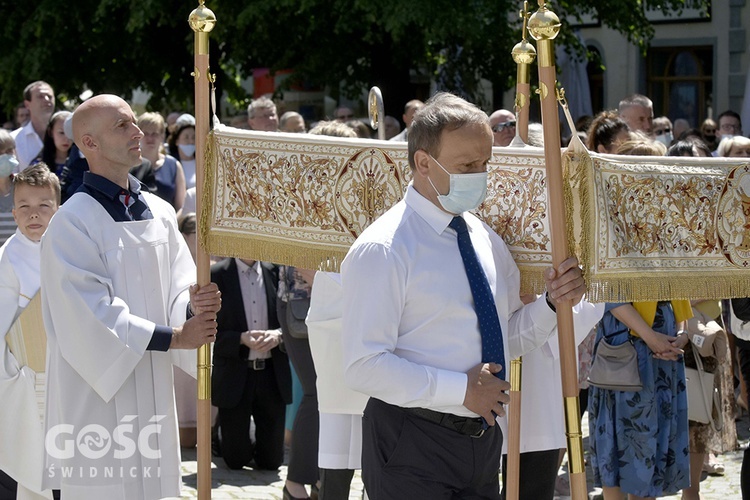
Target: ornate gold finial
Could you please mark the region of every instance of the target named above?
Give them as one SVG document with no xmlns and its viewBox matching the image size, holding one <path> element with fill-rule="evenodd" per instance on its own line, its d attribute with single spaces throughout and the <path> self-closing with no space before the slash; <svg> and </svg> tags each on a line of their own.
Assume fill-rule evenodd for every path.
<svg viewBox="0 0 750 500">
<path fill-rule="evenodd" d="M 536 57 L 536 49 L 527 39 L 527 25 L 530 15 L 531 15 L 528 10 L 528 2 L 524 0 L 524 6 L 523 10 L 519 12 L 520 16 L 523 20 L 522 35 L 522 40 L 512 48 L 512 55 L 513 59 L 516 64 L 524 64 L 529 65 L 533 63 Z"/>
<path fill-rule="evenodd" d="M 543 0 L 539 0 L 539 10 L 532 15 L 528 23 L 528 29 L 532 37 L 537 41 L 554 39 L 559 33 L 561 25 L 559 18 L 555 13 L 546 8 L 546 2 Z"/>
<path fill-rule="evenodd" d="M 192 30 L 197 33 L 207 33 L 213 30 L 216 23 L 216 18 L 213 12 L 204 5 L 204 0 L 199 0 L 200 4 L 197 8 L 193 10 L 189 16 L 188 22 Z"/>
<path fill-rule="evenodd" d="M 536 55 L 536 49 L 530 42 L 523 40 L 514 46 L 512 50 L 512 55 L 513 59 L 516 64 L 524 64 L 529 65 L 533 63 L 535 59 Z"/>
</svg>

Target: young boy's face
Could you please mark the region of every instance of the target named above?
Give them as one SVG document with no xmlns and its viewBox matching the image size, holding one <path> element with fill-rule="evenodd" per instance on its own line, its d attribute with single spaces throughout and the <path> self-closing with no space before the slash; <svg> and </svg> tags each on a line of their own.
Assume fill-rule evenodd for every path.
<svg viewBox="0 0 750 500">
<path fill-rule="evenodd" d="M 14 185 L 14 206 L 12 213 L 21 233 L 32 241 L 39 242 L 48 225 L 51 218 L 58 209 L 55 193 L 51 186 L 30 186 L 26 184 Z"/>
</svg>

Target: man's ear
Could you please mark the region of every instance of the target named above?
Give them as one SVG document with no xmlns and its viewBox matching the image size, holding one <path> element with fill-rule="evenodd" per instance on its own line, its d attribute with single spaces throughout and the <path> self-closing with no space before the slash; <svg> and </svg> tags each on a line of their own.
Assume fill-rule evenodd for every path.
<svg viewBox="0 0 750 500">
<path fill-rule="evenodd" d="M 84 134 L 81 138 L 80 142 L 85 155 L 85 151 L 89 151 L 98 149 L 98 146 L 92 135 L 88 134 Z"/>
<path fill-rule="evenodd" d="M 429 171 L 429 167 L 430 155 L 426 151 L 422 150 L 417 150 L 414 154 L 414 169 L 415 173 L 426 178 Z"/>
</svg>

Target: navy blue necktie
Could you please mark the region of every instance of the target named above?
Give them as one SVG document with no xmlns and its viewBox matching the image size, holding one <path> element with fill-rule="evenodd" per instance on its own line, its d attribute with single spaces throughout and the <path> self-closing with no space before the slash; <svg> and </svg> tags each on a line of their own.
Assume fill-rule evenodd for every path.
<svg viewBox="0 0 750 500">
<path fill-rule="evenodd" d="M 456 231 L 459 250 L 462 258 L 474 301 L 482 342 L 482 363 L 494 362 L 502 365 L 502 370 L 495 375 L 505 380 L 505 363 L 502 331 L 493 295 L 486 276 L 480 264 L 476 253 L 472 244 L 466 223 L 462 217 L 456 215 L 448 225 Z"/>
</svg>

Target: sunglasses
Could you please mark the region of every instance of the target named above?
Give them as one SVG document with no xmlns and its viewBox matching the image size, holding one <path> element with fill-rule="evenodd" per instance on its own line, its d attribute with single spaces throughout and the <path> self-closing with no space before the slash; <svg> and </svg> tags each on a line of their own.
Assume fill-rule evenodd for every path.
<svg viewBox="0 0 750 500">
<path fill-rule="evenodd" d="M 496 125 L 492 127 L 492 131 L 495 132 L 500 132 L 504 130 L 505 128 L 514 127 L 516 126 L 516 121 L 508 121 L 508 122 L 496 124 Z"/>
<path fill-rule="evenodd" d="M 666 128 L 664 129 L 660 129 L 654 130 L 654 134 L 657 136 L 672 132 L 672 129 L 670 128 Z"/>
</svg>

